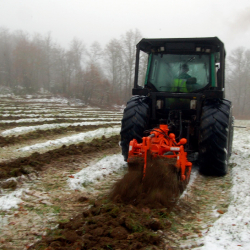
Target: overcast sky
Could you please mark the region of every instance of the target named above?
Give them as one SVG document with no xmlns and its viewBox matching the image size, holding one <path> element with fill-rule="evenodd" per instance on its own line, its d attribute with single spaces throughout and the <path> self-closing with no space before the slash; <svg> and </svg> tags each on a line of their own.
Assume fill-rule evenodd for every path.
<svg viewBox="0 0 250 250">
<path fill-rule="evenodd" d="M 32 35 L 36 33 L 44 35 L 50 32 L 54 41 L 66 48 L 74 37 L 81 40 L 88 46 L 95 41 L 99 41 L 102 46 L 106 44 L 113 38 L 118 38 L 127 31 L 137 29 L 142 33 L 143 37 L 150 38 L 191 37 L 199 37 L 218 36 L 225 44 L 227 51 L 240 46 L 250 48 L 250 0 L 186 0 L 0 0 L 0 26 L 9 29 L 9 31 L 22 30 L 27 32 Z"/>
</svg>

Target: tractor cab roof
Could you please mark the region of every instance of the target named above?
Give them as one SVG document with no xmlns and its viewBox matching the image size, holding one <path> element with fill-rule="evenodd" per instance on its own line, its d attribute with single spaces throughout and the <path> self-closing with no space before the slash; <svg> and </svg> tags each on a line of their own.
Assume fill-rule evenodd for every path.
<svg viewBox="0 0 250 250">
<path fill-rule="evenodd" d="M 191 52 L 201 53 L 224 52 L 224 44 L 216 37 L 206 37 L 204 38 L 167 38 L 149 39 L 143 38 L 137 45 L 137 49 L 141 50 L 149 54 L 150 53 L 154 52 L 167 53 L 193 53 Z"/>
</svg>

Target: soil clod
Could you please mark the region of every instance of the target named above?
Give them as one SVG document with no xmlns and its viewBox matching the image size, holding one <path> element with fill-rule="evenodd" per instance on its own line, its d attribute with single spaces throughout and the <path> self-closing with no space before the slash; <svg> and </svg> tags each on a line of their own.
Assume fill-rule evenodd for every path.
<svg viewBox="0 0 250 250">
<path fill-rule="evenodd" d="M 180 180 L 178 170 L 175 166 L 176 159 L 169 159 L 157 157 L 155 158 L 148 154 L 148 158 L 145 177 L 143 179 L 143 166 L 144 164 L 142 160 L 136 158 L 133 162 L 129 163 L 129 170 L 127 174 L 125 174 L 123 178 L 115 184 L 110 194 L 111 200 L 118 202 L 123 202 L 127 204 L 131 204 L 139 207 L 158 208 L 167 208 L 171 209 L 177 201 L 180 195 L 184 191 L 186 183 L 182 183 Z"/>
</svg>

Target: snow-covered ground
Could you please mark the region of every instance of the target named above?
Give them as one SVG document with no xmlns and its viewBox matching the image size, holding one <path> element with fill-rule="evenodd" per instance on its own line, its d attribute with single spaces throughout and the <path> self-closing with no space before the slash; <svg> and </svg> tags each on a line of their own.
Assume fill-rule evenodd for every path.
<svg viewBox="0 0 250 250">
<path fill-rule="evenodd" d="M 189 181 L 188 185 L 187 185 L 185 190 L 180 197 L 180 199 L 184 198 L 185 200 L 185 196 L 188 195 L 189 191 L 190 192 L 191 187 L 195 180 L 199 171 L 198 166 L 193 166 L 192 168 L 192 172 L 191 172 Z"/>
<path fill-rule="evenodd" d="M 90 122 L 86 122 L 68 123 L 62 123 L 50 124 L 46 124 L 34 126 L 28 126 L 18 127 L 11 129 L 6 130 L 1 133 L 2 136 L 8 136 L 25 134 L 33 131 L 42 130 L 46 130 L 58 128 L 64 128 L 70 126 L 80 126 L 95 125 L 118 124 L 121 122 L 119 121 L 94 121 Z"/>
<path fill-rule="evenodd" d="M 233 152 L 230 161 L 233 165 L 232 176 L 233 185 L 231 189 L 231 202 L 226 213 L 221 216 L 208 231 L 203 234 L 204 246 L 195 249 L 204 250 L 227 250 L 242 249 L 246 250 L 250 249 L 250 183 L 249 179 L 250 173 L 250 121 L 236 121 L 236 126 L 241 126 L 247 128 L 235 128 L 233 147 Z M 87 184 L 97 182 L 107 175 L 125 167 L 122 155 L 112 155 L 104 158 L 95 164 L 87 167 L 83 169 L 68 180 L 68 189 L 83 189 Z M 82 133 L 72 136 L 29 146 L 19 149 L 23 151 L 31 151 L 38 148 L 49 147 L 52 145 L 58 147 L 64 144 L 67 145 L 86 140 L 90 140 L 96 137 L 106 136 L 119 133 L 120 127 L 101 129 L 90 132 Z M 16 207 L 18 203 L 22 202 L 22 197 L 24 190 L 21 189 L 7 194 L 2 193 L 0 200 L 0 210 L 5 210 Z M 189 186 L 194 181 L 198 171 L 192 171 L 191 180 Z M 99 111 L 89 109 L 89 112 L 93 112 L 98 113 Z M 18 110 L 17 106 L 12 108 Z M 30 130 L 27 126 L 26 131 Z M 61 103 L 65 103 L 64 99 Z M 24 126 L 21 130 L 25 130 Z M 109 119 L 105 118 L 106 122 Z M 49 124 L 52 126 L 56 124 Z"/>
<path fill-rule="evenodd" d="M 247 128 L 235 128 L 234 132 L 233 151 L 230 162 L 234 164 L 232 171 L 233 186 L 231 192 L 232 199 L 228 208 L 228 212 L 222 215 L 214 224 L 207 233 L 204 234 L 204 246 L 196 250 L 234 250 L 239 249 L 250 250 L 250 183 L 249 179 L 250 173 L 250 121 L 236 121 L 236 126 L 241 126 Z"/>
<path fill-rule="evenodd" d="M 57 119 L 65 120 L 69 120 L 66 118 L 26 118 L 26 119 L 8 120 L 0 120 L 0 123 L 27 123 L 38 122 L 53 121 Z M 70 118 L 70 120 L 78 120 L 91 121 L 100 120 L 105 121 L 110 120 L 108 121 L 115 120 L 121 120 L 121 118 L 120 117 L 108 118 L 107 117 L 103 118 L 101 117 L 100 119 L 99 117 L 95 118 L 83 118 L 79 116 L 80 117 L 74 118 Z"/>
<path fill-rule="evenodd" d="M 62 117 L 71 117 L 88 116 L 93 116 L 93 114 L 93 113 L 89 112 L 80 112 L 76 113 L 70 112 L 60 112 L 58 111 L 54 113 L 44 114 L 43 113 L 37 114 L 17 114 L 3 114 L 2 117 L 13 117 L 11 118 L 18 117 L 30 117 L 34 118 L 39 117 L 55 117 L 53 116 Z M 96 117 L 100 117 L 117 116 L 121 117 L 122 116 L 121 114 L 117 114 L 107 113 L 101 112 L 103 113 L 94 113 L 95 114 L 94 116 Z"/>
<path fill-rule="evenodd" d="M 17 208 L 19 203 L 23 202 L 24 201 L 20 198 L 23 196 L 25 190 L 23 189 L 18 189 L 18 190 L 8 193 L 7 193 L 0 198 L 0 210 L 8 210 L 12 208 Z M 1 216 L 0 218 L 0 223 L 1 221 Z"/>
<path fill-rule="evenodd" d="M 88 184 L 99 181 L 100 180 L 104 178 L 108 175 L 121 169 L 123 169 L 127 167 L 127 163 L 124 162 L 124 157 L 120 154 L 116 155 L 108 156 L 102 159 L 95 164 L 86 168 L 82 169 L 81 171 L 76 174 L 71 176 L 68 180 L 69 187 L 74 190 L 83 190 L 88 187 Z"/>
<path fill-rule="evenodd" d="M 87 167 L 82 169 L 81 171 L 74 175 L 71 175 L 68 181 L 68 188 L 75 190 L 83 190 L 87 188 L 88 184 L 97 182 L 101 180 L 110 174 L 111 174 L 120 170 L 123 170 L 127 168 L 127 163 L 125 163 L 122 154 L 107 156 L 102 159 L 96 163 Z M 30 188 L 26 186 L 26 188 L 19 189 L 15 191 L 2 193 L 2 197 L 0 197 L 0 210 L 4 210 L 4 211 L 8 210 L 12 208 L 17 208 L 17 205 L 23 202 L 22 197 L 25 196 L 25 193 L 29 192 Z M 12 177 L 5 181 L 10 181 L 16 179 Z M 23 176 L 17 177 L 17 179 L 23 178 L 25 177 Z M 1 215 L 0 217 L 0 223 L 1 221 Z"/>
<path fill-rule="evenodd" d="M 16 151 L 32 151 L 37 150 L 43 148 L 47 148 L 51 149 L 58 148 L 64 145 L 68 145 L 83 142 L 89 142 L 95 138 L 101 138 L 102 136 L 109 137 L 113 136 L 114 135 L 119 134 L 120 130 L 120 126 L 116 127 L 102 128 L 92 131 L 81 133 L 76 134 L 71 136 L 64 137 L 60 139 L 52 140 L 50 140 L 44 143 L 40 143 L 20 148 Z"/>
<path fill-rule="evenodd" d="M 1 136 L 7 136 L 24 134 L 36 130 L 44 130 L 72 126 L 103 125 L 111 125 L 107 128 L 100 128 L 92 131 L 81 133 L 77 133 L 73 135 L 54 140 L 50 140 L 43 143 L 39 143 L 16 149 L 19 151 L 31 153 L 37 150 L 41 150 L 45 152 L 52 149 L 58 148 L 64 145 L 76 144 L 82 142 L 88 142 L 95 138 L 99 138 L 103 136 L 109 137 L 120 133 L 120 125 L 122 113 L 118 110 L 101 110 L 97 107 L 72 107 L 65 105 L 70 102 L 64 98 L 40 98 L 29 96 L 23 98 L 12 95 L 10 95 L 11 99 L 5 99 L 3 103 L 0 104 L 0 114 L 4 117 L 10 116 L 13 118 L 21 116 L 32 117 L 29 119 L 1 120 L 0 123 L 17 123 L 16 128 L 1 131 Z M 23 202 L 21 198 L 25 196 L 25 193 L 29 188 L 21 189 L 13 191 L 0 189 L 0 210 L 8 210 L 12 208 L 16 208 L 19 203 Z M 43 122 L 56 120 L 53 118 L 49 118 L 55 116 L 61 116 L 65 119 L 74 121 L 83 120 L 82 122 L 63 123 L 36 125 L 38 126 L 18 126 L 19 123 L 24 122 L 32 124 L 32 122 Z M 18 104 L 13 104 L 13 100 L 18 100 Z M 4 181 L 14 180 L 14 177 Z M 111 172 L 108 165 L 107 172 Z M 7 97 L 4 94 L 2 98 Z M 38 116 L 42 118 L 33 118 Z M 20 178 L 25 178 L 25 176 L 21 176 Z M 66 117 L 71 116 L 70 119 Z"/>
</svg>

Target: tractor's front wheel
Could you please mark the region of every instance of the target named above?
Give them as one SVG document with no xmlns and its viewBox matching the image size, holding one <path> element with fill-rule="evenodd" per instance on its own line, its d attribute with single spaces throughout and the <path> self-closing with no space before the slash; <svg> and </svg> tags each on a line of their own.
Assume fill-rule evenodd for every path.
<svg viewBox="0 0 250 250">
<path fill-rule="evenodd" d="M 128 156 L 129 144 L 132 139 L 136 139 L 139 143 L 142 142 L 143 132 L 148 128 L 149 112 L 148 98 L 143 96 L 133 96 L 128 102 L 126 107 L 124 111 L 121 127 L 121 133 L 120 131 L 121 138 L 121 142 L 122 152 L 125 161 L 127 160 Z"/>
<path fill-rule="evenodd" d="M 214 100 L 208 101 L 203 108 L 202 113 L 200 129 L 199 146 L 199 162 L 200 172 L 205 175 L 223 176 L 227 173 L 228 169 L 228 161 L 231 154 L 233 137 L 233 122 L 231 102 L 227 100 L 223 99 L 224 100 Z"/>
</svg>

